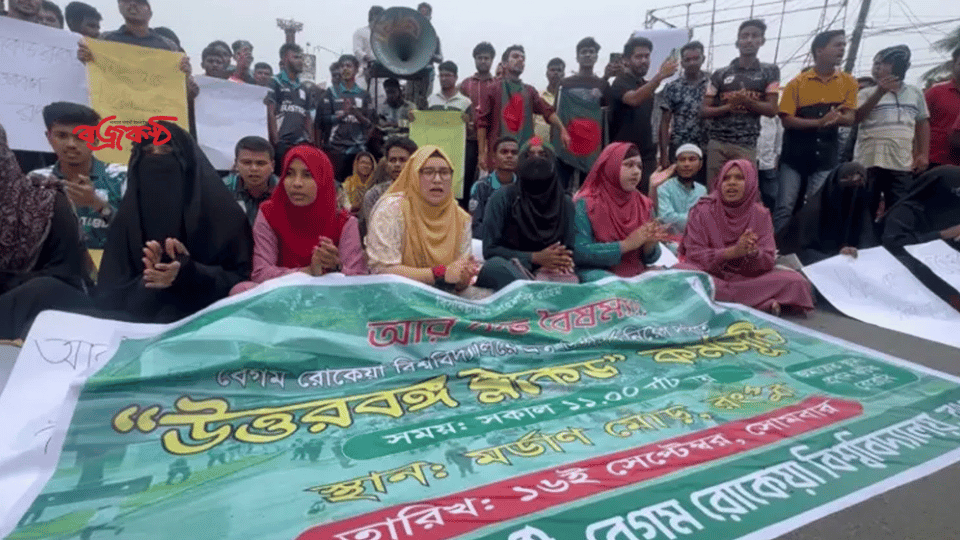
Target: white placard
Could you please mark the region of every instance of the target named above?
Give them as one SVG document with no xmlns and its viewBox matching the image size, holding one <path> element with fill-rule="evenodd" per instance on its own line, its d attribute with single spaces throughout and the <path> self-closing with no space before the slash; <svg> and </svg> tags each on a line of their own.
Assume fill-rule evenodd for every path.
<svg viewBox="0 0 960 540">
<path fill-rule="evenodd" d="M 0 123 L 5 127 L 11 149 L 50 152 L 50 146 L 45 136 L 46 129 L 42 117 L 42 108 L 53 102 L 64 101 L 90 105 L 85 66 L 77 59 L 78 44 L 81 38 L 78 34 L 37 24 L 29 23 L 6 17 L 0 17 Z"/>
<path fill-rule="evenodd" d="M 691 41 L 691 31 L 686 28 L 676 28 L 674 29 L 642 30 L 634 32 L 633 37 L 644 37 L 650 40 L 653 44 L 653 49 L 651 52 L 651 58 L 649 70 L 646 79 L 648 80 L 657 73 L 663 63 L 674 49 L 676 48 L 679 60 L 679 51 L 681 47 Z M 662 89 L 663 85 L 682 75 L 682 70 L 678 68 L 677 74 L 663 81 L 660 88 Z"/>
<path fill-rule="evenodd" d="M 906 246 L 905 248 L 908 253 L 926 266 L 935 274 L 955 289 L 960 291 L 960 252 L 950 246 L 944 240 L 936 240 L 928 243 Z"/>
<path fill-rule="evenodd" d="M 195 102 L 195 111 L 198 141 L 201 148 L 217 170 L 230 170 L 233 166 L 235 145 L 242 137 L 254 135 L 267 138 L 266 107 L 263 102 L 268 88 L 255 85 L 240 83 L 199 75 L 194 78 L 201 90 Z"/>
<path fill-rule="evenodd" d="M 923 285 L 911 272 L 883 247 L 860 250 L 857 259 L 844 255 L 839 255 L 804 268 L 803 271 L 823 296 L 840 311 L 850 317 L 881 327 L 960 348 L 960 314 Z"/>
</svg>

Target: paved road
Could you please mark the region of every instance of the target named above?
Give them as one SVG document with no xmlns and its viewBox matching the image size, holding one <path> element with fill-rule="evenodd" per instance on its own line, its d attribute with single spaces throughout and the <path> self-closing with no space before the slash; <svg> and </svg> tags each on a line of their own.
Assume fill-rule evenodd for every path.
<svg viewBox="0 0 960 540">
<path fill-rule="evenodd" d="M 953 465 L 939 472 L 873 498 L 783 536 L 779 540 L 960 540 L 960 465 Z M 819 310 L 807 319 L 790 319 L 800 325 L 960 377 L 960 350 L 943 345 L 859 322 L 830 311 Z"/>
</svg>

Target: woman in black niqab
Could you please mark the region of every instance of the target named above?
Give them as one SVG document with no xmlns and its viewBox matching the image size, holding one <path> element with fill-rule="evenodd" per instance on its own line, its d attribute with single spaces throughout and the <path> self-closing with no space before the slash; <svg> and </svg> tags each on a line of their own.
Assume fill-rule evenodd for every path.
<svg viewBox="0 0 960 540">
<path fill-rule="evenodd" d="M 914 182 L 907 195 L 890 208 L 883 217 L 883 245 L 892 250 L 908 245 L 932 241 L 937 239 L 952 240 L 960 240 L 960 167 L 949 165 L 934 168 L 919 176 Z M 956 247 L 958 242 L 950 242 Z"/>
<path fill-rule="evenodd" d="M 249 278 L 252 265 L 252 235 L 249 223 L 215 170 L 194 140 L 176 124 L 160 122 L 170 132 L 170 140 L 162 145 L 155 145 L 152 139 L 134 145 L 129 163 L 126 193 L 109 231 L 98 279 L 98 296 L 101 306 L 109 310 L 120 310 L 136 321 L 166 323 L 185 317 L 226 296 L 232 286 Z"/>
</svg>

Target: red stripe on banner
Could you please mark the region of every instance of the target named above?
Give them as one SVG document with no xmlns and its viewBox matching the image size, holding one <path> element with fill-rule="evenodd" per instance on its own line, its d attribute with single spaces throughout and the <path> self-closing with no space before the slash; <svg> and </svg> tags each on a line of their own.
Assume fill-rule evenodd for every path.
<svg viewBox="0 0 960 540">
<path fill-rule="evenodd" d="M 397 540 L 414 537 L 418 540 L 445 540 L 490 525 L 514 519 L 608 491 L 629 486 L 694 466 L 736 455 L 835 424 L 863 414 L 863 406 L 858 402 L 815 396 L 795 405 L 675 438 L 510 479 L 440 498 L 396 506 L 334 523 L 317 526 L 299 535 L 297 540 Z"/>
</svg>

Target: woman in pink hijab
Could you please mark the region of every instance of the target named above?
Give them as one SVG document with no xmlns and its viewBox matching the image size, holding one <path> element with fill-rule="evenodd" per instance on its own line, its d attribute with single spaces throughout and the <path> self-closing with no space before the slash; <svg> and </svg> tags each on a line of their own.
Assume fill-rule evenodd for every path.
<svg viewBox="0 0 960 540">
<path fill-rule="evenodd" d="M 642 160 L 636 145 L 619 142 L 607 146 L 594 164 L 583 185 L 574 197 L 576 234 L 575 247 L 581 281 L 594 281 L 614 274 L 621 277 L 633 277 L 643 272 L 647 266 L 659 258 L 659 243 L 664 237 L 664 233 L 653 217 L 653 205 L 650 199 L 636 190 L 642 176 Z"/>
<path fill-rule="evenodd" d="M 785 306 L 809 312 L 814 307 L 810 285 L 800 273 L 790 270 L 774 269 L 776 249 L 770 212 L 758 202 L 758 174 L 752 162 L 740 159 L 727 162 L 714 180 L 710 195 L 703 198 L 691 209 L 683 240 L 679 249 L 682 262 L 673 268 L 701 270 L 712 275 L 716 284 L 716 300 L 736 302 L 776 314 Z"/>
</svg>

